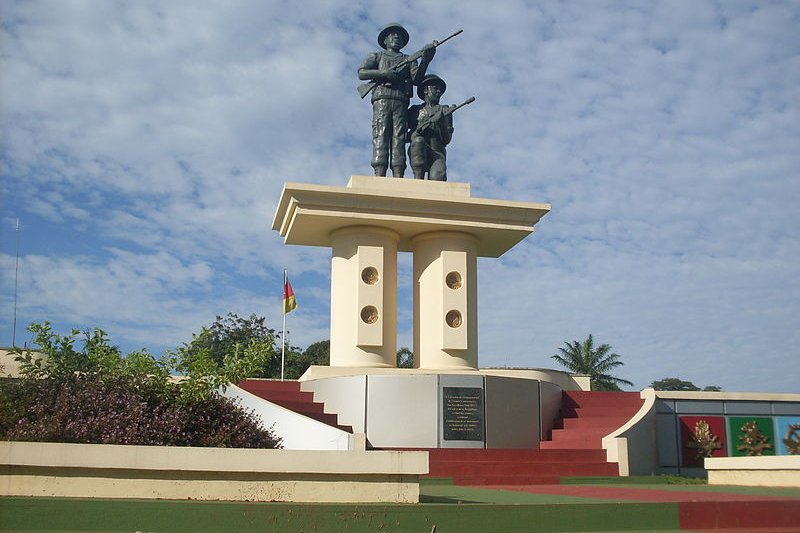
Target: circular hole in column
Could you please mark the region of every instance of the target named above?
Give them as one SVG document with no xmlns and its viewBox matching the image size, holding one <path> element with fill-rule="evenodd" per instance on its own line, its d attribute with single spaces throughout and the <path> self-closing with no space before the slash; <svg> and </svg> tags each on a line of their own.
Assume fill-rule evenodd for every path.
<svg viewBox="0 0 800 533">
<path fill-rule="evenodd" d="M 379 280 L 379 275 L 378 270 L 374 267 L 370 266 L 363 269 L 361 273 L 362 280 L 368 285 L 372 285 L 376 284 Z"/>
<path fill-rule="evenodd" d="M 462 316 L 460 312 L 456 310 L 450 310 L 446 315 L 445 319 L 448 326 L 452 328 L 457 328 L 461 326 L 463 321 Z"/>
<path fill-rule="evenodd" d="M 378 309 L 373 306 L 370 305 L 363 307 L 360 313 L 361 318 L 364 323 L 368 324 L 372 324 L 378 321 L 379 315 Z"/>
<path fill-rule="evenodd" d="M 459 289 L 462 285 L 462 278 L 460 273 L 456 271 L 451 271 L 453 272 L 448 273 L 445 280 L 446 284 L 449 288 L 454 290 Z"/>
</svg>

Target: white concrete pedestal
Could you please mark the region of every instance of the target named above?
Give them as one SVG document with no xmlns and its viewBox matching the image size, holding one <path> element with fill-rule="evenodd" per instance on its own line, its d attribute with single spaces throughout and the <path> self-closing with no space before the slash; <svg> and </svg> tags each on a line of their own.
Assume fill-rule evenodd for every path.
<svg viewBox="0 0 800 533">
<path fill-rule="evenodd" d="M 477 369 L 477 238 L 468 233 L 447 231 L 422 233 L 413 239 L 413 256 L 414 340 L 415 368 L 436 369 Z"/>
<path fill-rule="evenodd" d="M 331 367 L 393 368 L 396 364 L 397 300 L 397 251 L 414 253 L 414 366 L 421 369 L 478 369 L 477 335 L 477 257 L 498 257 L 532 232 L 535 223 L 551 209 L 547 204 L 477 198 L 471 197 L 469 184 L 353 175 L 346 187 L 285 183 L 272 226 L 290 244 L 331 247 Z"/>
<path fill-rule="evenodd" d="M 331 311 L 330 366 L 381 367 L 396 367 L 397 278 L 397 243 L 400 235 L 390 230 L 373 226 L 349 226 L 334 231 L 331 236 L 332 255 L 331 270 Z"/>
</svg>

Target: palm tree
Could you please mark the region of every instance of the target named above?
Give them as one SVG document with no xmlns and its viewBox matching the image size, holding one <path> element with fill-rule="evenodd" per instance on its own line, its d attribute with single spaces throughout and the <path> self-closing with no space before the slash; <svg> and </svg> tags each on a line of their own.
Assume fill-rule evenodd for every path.
<svg viewBox="0 0 800 533">
<path fill-rule="evenodd" d="M 593 390 L 610 391 L 620 391 L 619 383 L 633 387 L 633 382 L 611 375 L 610 371 L 616 367 L 623 365 L 620 355 L 612 352 L 612 347 L 608 344 L 602 344 L 595 348 L 593 338 L 591 334 L 581 343 L 577 341 L 563 343 L 567 346 L 558 348 L 560 354 L 550 356 L 571 372 L 590 376 Z"/>
</svg>

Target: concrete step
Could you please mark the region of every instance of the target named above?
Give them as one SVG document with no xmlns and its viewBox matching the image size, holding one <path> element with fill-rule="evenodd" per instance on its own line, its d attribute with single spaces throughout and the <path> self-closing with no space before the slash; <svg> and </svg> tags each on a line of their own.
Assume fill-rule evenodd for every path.
<svg viewBox="0 0 800 533">
<path fill-rule="evenodd" d="M 284 381 L 268 379 L 246 379 L 238 385 L 243 388 L 248 387 L 252 387 L 261 391 L 290 391 L 288 392 L 300 391 L 300 382 L 293 380 L 284 380 Z"/>
<path fill-rule="evenodd" d="M 643 401 L 638 392 L 614 392 L 592 391 L 564 391 L 562 395 L 562 405 L 568 407 L 630 407 L 642 405 Z"/>
<path fill-rule="evenodd" d="M 624 408 L 609 406 L 593 406 L 589 407 L 562 407 L 559 415 L 563 418 L 594 418 L 599 417 L 603 418 L 616 417 L 628 419 L 638 411 L 638 407 L 622 407 Z"/>
<path fill-rule="evenodd" d="M 553 441 L 542 441 L 539 446 L 543 449 L 551 450 L 558 449 L 587 450 L 597 450 L 602 448 L 602 441 L 600 437 L 595 437 L 589 438 L 578 436 L 567 438 L 563 438 Z"/>
<path fill-rule="evenodd" d="M 597 462 L 529 463 L 495 462 L 431 462 L 429 475 L 436 477 L 453 477 L 491 475 L 502 476 L 601 476 L 614 476 L 618 474 L 618 466 L 613 463 Z"/>
<path fill-rule="evenodd" d="M 285 381 L 250 379 L 239 383 L 239 387 L 263 399 L 305 416 L 350 433 L 353 431 L 351 426 L 339 425 L 337 414 L 326 413 L 324 403 L 313 401 L 313 393 L 300 391 L 300 382 L 294 381 Z"/>
<path fill-rule="evenodd" d="M 562 427 L 553 429 L 578 430 L 596 428 L 611 428 L 615 429 L 625 424 L 630 419 L 627 417 L 614 416 L 616 417 L 591 417 L 565 418 L 561 419 Z"/>
<path fill-rule="evenodd" d="M 463 460 L 484 461 L 501 461 L 499 460 L 526 462 L 570 462 L 575 461 L 582 462 L 605 461 L 606 457 L 605 450 L 577 450 L 555 449 L 507 449 L 485 448 L 441 448 L 439 449 L 427 449 L 430 461 L 448 460 L 453 461 Z"/>
</svg>

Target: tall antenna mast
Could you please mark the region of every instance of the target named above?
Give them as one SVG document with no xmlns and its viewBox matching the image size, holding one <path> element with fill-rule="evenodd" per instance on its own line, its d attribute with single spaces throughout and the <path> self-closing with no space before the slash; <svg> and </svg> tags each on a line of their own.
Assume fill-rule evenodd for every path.
<svg viewBox="0 0 800 533">
<path fill-rule="evenodd" d="M 16 235 L 16 248 L 15 271 L 14 298 L 12 341 L 12 348 L 16 348 L 16 335 L 17 313 L 18 276 L 19 262 L 20 220 L 17 216 L 15 229 Z"/>
</svg>

